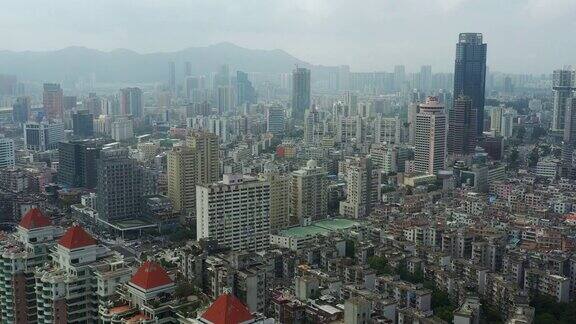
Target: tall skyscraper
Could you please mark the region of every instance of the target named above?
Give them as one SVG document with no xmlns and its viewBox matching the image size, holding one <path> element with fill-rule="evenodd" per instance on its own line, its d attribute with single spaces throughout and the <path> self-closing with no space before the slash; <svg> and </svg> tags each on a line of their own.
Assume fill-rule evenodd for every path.
<svg viewBox="0 0 576 324">
<path fill-rule="evenodd" d="M 43 122 L 39 123 L 33 122 L 29 122 L 24 125 L 24 135 L 25 145 L 27 149 L 37 151 L 43 151 L 57 149 L 59 142 L 64 140 L 65 136 L 63 123 L 59 122 Z"/>
<path fill-rule="evenodd" d="M 43 105 L 46 117 L 50 119 L 57 119 L 61 120 L 63 117 L 63 92 L 59 84 L 51 83 L 45 83 L 43 86 Z"/>
<path fill-rule="evenodd" d="M 454 98 L 458 98 L 458 96 L 463 95 L 469 97 L 472 102 L 472 109 L 476 111 L 476 116 L 477 120 L 476 127 L 476 131 L 477 135 L 481 135 L 484 129 L 485 82 L 486 74 L 486 66 L 487 44 L 483 42 L 482 33 L 461 33 L 459 36 L 459 41 L 456 45 L 456 52 L 454 76 Z"/>
<path fill-rule="evenodd" d="M 576 148 L 576 98 L 572 97 L 567 100 L 566 116 L 564 129 L 562 151 L 562 160 L 561 173 L 562 177 L 568 177 L 572 179 L 576 179 L 576 160 L 574 155 Z"/>
<path fill-rule="evenodd" d="M 209 184 L 200 185 L 196 186 L 197 216 L 197 239 L 207 238 L 216 239 L 221 246 L 228 247 L 234 251 L 256 252 L 265 250 L 270 245 L 270 183 L 246 176 L 226 174 L 222 181 Z"/>
<path fill-rule="evenodd" d="M 143 116 L 143 112 L 142 89 L 135 87 L 130 88 L 124 88 L 120 90 L 120 110 L 122 115 L 131 115 L 137 118 Z"/>
<path fill-rule="evenodd" d="M 323 219 L 327 217 L 328 207 L 328 179 L 326 170 L 322 167 L 318 166 L 316 160 L 310 160 L 305 167 L 293 172 L 291 178 L 291 224 L 304 224 L 310 221 L 314 221 Z"/>
<path fill-rule="evenodd" d="M 469 97 L 464 96 L 460 96 L 454 100 L 453 108 L 450 114 L 448 132 L 448 153 L 460 155 L 470 154 L 474 152 L 476 145 L 477 131 L 476 133 L 477 119 L 476 112 L 472 106 L 472 103 Z"/>
<path fill-rule="evenodd" d="M 231 111 L 234 105 L 233 94 L 233 88 L 230 86 L 219 86 L 217 89 L 217 101 L 216 103 L 219 114 L 223 114 L 227 113 Z"/>
<path fill-rule="evenodd" d="M 216 134 L 200 131 L 190 131 L 187 136 L 186 141 L 188 146 L 195 150 L 197 162 L 196 163 L 196 176 L 197 174 L 196 183 L 199 184 L 203 184 L 215 182 L 220 180 L 220 168 L 219 145 L 219 140 Z"/>
<path fill-rule="evenodd" d="M 304 120 L 306 110 L 310 109 L 311 103 L 311 79 L 310 70 L 305 68 L 296 68 L 292 73 L 292 116 L 295 121 L 302 124 Z"/>
<path fill-rule="evenodd" d="M 168 87 L 170 91 L 172 94 L 176 94 L 177 89 L 176 88 L 176 73 L 175 62 L 172 61 L 168 63 Z"/>
<path fill-rule="evenodd" d="M 98 143 L 94 141 L 72 141 L 68 142 L 60 142 L 58 150 L 59 161 L 58 174 L 58 183 L 71 188 L 86 188 L 91 189 L 96 187 L 97 183 L 97 161 L 100 155 L 100 147 Z"/>
<path fill-rule="evenodd" d="M 422 65 L 420 71 L 420 89 L 428 94 L 431 90 L 432 86 L 432 67 L 429 65 Z"/>
<path fill-rule="evenodd" d="M 378 203 L 380 195 L 380 170 L 374 167 L 370 157 L 356 158 L 357 157 L 344 160 L 344 175 L 347 187 L 347 193 L 346 200 L 340 202 L 339 209 L 340 214 L 348 218 L 364 218 L 369 215 L 373 207 Z"/>
<path fill-rule="evenodd" d="M 135 218 L 140 217 L 142 192 L 142 177 L 136 161 L 128 157 L 128 151 L 125 149 L 105 149 L 100 152 L 100 157 L 97 163 L 97 193 L 98 191 L 96 206 L 100 218 L 106 221 L 115 221 L 130 218 Z"/>
<path fill-rule="evenodd" d="M 24 123 L 28 121 L 29 112 L 30 108 L 30 98 L 28 97 L 19 97 L 13 105 L 13 113 L 12 115 L 14 123 Z"/>
<path fill-rule="evenodd" d="M 196 191 L 196 155 L 194 149 L 184 146 L 176 146 L 168 153 L 167 162 L 168 184 L 168 197 L 172 202 L 175 211 L 188 215 L 195 213 L 196 199 L 195 195 Z"/>
<path fill-rule="evenodd" d="M 554 104 L 552 127 L 552 131 L 562 131 L 564 127 L 566 115 L 566 110 L 569 104 L 571 104 L 570 100 L 574 95 L 576 88 L 575 82 L 576 78 L 574 70 L 565 69 L 563 70 L 555 70 L 553 73 L 553 82 Z"/>
<path fill-rule="evenodd" d="M 6 138 L 3 134 L 0 134 L 0 168 L 11 167 L 15 165 L 15 153 L 14 140 L 10 138 Z"/>
<path fill-rule="evenodd" d="M 490 123 L 491 125 L 491 129 L 495 134 L 496 135 L 500 135 L 502 131 L 502 120 L 504 111 L 504 107 L 500 106 L 500 107 L 493 107 L 490 113 L 491 119 Z"/>
<path fill-rule="evenodd" d="M 444 169 L 445 165 L 446 149 L 446 125 L 447 119 L 444 111 L 444 107 L 439 103 L 437 97 L 429 97 L 426 102 L 419 105 L 419 112 L 416 116 L 415 143 L 415 171 L 428 174 L 435 174 L 440 170 Z"/>
<path fill-rule="evenodd" d="M 214 89 L 218 89 L 218 87 L 223 86 L 227 87 L 230 86 L 230 69 L 228 65 L 224 64 L 225 65 L 221 65 L 217 73 L 215 74 L 213 87 Z"/>
<path fill-rule="evenodd" d="M 94 133 L 93 126 L 93 115 L 87 110 L 80 110 L 72 114 L 72 121 L 73 131 L 74 135 L 79 137 L 84 138 L 92 137 Z"/>
<path fill-rule="evenodd" d="M 241 71 L 237 71 L 236 83 L 236 87 L 237 105 L 252 104 L 256 103 L 256 92 L 252 84 L 248 78 L 248 74 Z"/>
<path fill-rule="evenodd" d="M 274 134 L 276 136 L 283 136 L 285 128 L 285 124 L 284 109 L 281 105 L 272 105 L 267 107 L 266 112 L 267 132 Z"/>
</svg>

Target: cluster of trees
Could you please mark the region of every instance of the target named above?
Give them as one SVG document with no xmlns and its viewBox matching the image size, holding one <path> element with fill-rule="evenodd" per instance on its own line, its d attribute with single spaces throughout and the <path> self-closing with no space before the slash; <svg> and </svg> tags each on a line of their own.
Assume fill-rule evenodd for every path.
<svg viewBox="0 0 576 324">
<path fill-rule="evenodd" d="M 535 316 L 534 323 L 543 324 L 571 324 L 576 323 L 576 301 L 569 303 L 559 303 L 553 298 L 548 296 L 534 295 L 531 299 L 531 304 L 535 309 Z"/>
</svg>

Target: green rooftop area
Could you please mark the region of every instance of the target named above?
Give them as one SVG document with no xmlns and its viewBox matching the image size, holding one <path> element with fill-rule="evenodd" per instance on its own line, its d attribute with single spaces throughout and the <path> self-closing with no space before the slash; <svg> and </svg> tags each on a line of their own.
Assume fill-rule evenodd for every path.
<svg viewBox="0 0 576 324">
<path fill-rule="evenodd" d="M 140 219 L 126 219 L 120 221 L 114 222 L 113 221 L 112 226 L 116 227 L 119 230 L 125 230 L 136 229 L 144 227 L 150 227 L 157 226 L 152 222 L 148 222 L 144 220 Z"/>
<path fill-rule="evenodd" d="M 302 226 L 294 227 L 280 231 L 280 236 L 298 237 L 302 237 L 318 235 L 340 230 L 347 229 L 359 224 L 358 222 L 352 220 L 346 219 L 328 219 L 313 223 L 308 226 Z"/>
</svg>

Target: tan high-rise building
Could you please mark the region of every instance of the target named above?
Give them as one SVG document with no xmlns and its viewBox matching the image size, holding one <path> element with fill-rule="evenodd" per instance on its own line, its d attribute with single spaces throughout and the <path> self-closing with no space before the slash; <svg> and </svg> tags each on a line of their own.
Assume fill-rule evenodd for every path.
<svg viewBox="0 0 576 324">
<path fill-rule="evenodd" d="M 307 165 L 299 170 L 292 172 L 291 179 L 291 224 L 304 223 L 308 221 L 313 221 L 323 219 L 327 217 L 328 207 L 328 181 L 326 169 L 318 166 L 316 160 L 309 160 Z"/>
<path fill-rule="evenodd" d="M 50 119 L 56 119 L 61 120 L 63 117 L 63 93 L 62 89 L 59 84 L 51 83 L 45 83 L 43 86 L 43 105 L 46 116 Z"/>
<path fill-rule="evenodd" d="M 168 164 L 167 168 L 168 172 L 168 196 L 174 206 L 175 211 L 189 213 L 195 213 L 195 208 L 196 176 L 195 159 L 196 155 L 194 149 L 184 146 L 174 147 L 168 154 L 167 160 Z"/>
<path fill-rule="evenodd" d="M 287 193 L 290 192 L 290 176 L 287 174 L 282 174 L 276 171 L 261 173 L 259 179 L 263 181 L 267 181 L 270 185 L 270 208 L 269 213 L 270 225 L 270 229 L 272 233 L 288 227 L 290 224 L 290 195 Z"/>
<path fill-rule="evenodd" d="M 348 218 L 363 218 L 368 216 L 373 206 L 377 204 L 380 194 L 380 169 L 375 168 L 370 157 L 361 158 L 356 157 L 345 160 L 341 164 L 345 176 L 347 187 L 347 196 L 345 201 L 341 201 L 339 207 L 340 214 Z"/>
<path fill-rule="evenodd" d="M 445 167 L 447 132 L 447 118 L 444 110 L 444 106 L 440 103 L 436 97 L 429 97 L 425 103 L 419 105 L 419 112 L 416 116 L 415 145 L 415 171 L 428 174 L 434 174 Z"/>
<path fill-rule="evenodd" d="M 212 133 L 194 130 L 189 132 L 186 139 L 187 146 L 195 150 L 196 156 L 196 184 L 208 184 L 219 181 L 221 179 L 220 174 L 219 140 L 217 135 Z"/>
</svg>

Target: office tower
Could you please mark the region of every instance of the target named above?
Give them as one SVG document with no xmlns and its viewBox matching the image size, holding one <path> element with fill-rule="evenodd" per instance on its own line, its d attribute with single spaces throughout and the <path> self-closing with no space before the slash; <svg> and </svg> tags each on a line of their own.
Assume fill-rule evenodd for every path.
<svg viewBox="0 0 576 324">
<path fill-rule="evenodd" d="M 229 86 L 219 86 L 217 89 L 217 104 L 216 102 L 218 112 L 219 114 L 223 114 L 227 113 L 231 111 L 234 104 L 233 103 L 233 88 Z"/>
<path fill-rule="evenodd" d="M 94 93 L 89 93 L 88 97 L 83 99 L 82 100 L 82 105 L 83 109 L 87 110 L 94 116 L 99 116 L 102 112 L 101 107 L 102 109 L 102 104 L 100 98 Z"/>
<path fill-rule="evenodd" d="M 130 118 L 119 118 L 111 123 L 111 137 L 116 141 L 123 141 L 128 140 L 134 138 L 133 125 L 133 120 Z"/>
<path fill-rule="evenodd" d="M 280 173 L 277 169 L 267 170 L 259 175 L 259 180 L 268 182 L 270 186 L 270 209 L 269 211 L 270 227 L 271 232 L 274 233 L 282 229 L 289 227 L 290 223 L 290 195 L 288 194 L 290 191 L 290 175 Z"/>
<path fill-rule="evenodd" d="M 189 131 L 187 135 L 186 142 L 188 146 L 195 150 L 196 158 L 196 173 L 197 177 L 196 182 L 198 184 L 203 184 L 215 182 L 220 180 L 220 168 L 219 145 L 219 138 L 215 134 L 202 131 Z"/>
<path fill-rule="evenodd" d="M 458 96 L 463 95 L 469 97 L 472 102 L 472 110 L 476 111 L 476 116 L 477 120 L 476 127 L 476 131 L 477 135 L 481 135 L 484 130 L 484 114 L 485 92 L 486 60 L 487 48 L 487 44 L 483 42 L 481 33 L 461 33 L 459 36 L 459 41 L 456 46 L 456 52 L 454 76 L 454 98 L 458 98 Z"/>
<path fill-rule="evenodd" d="M 508 139 L 512 137 L 513 133 L 513 128 L 515 113 L 510 111 L 505 111 L 503 114 L 502 118 L 501 131 L 501 135 L 504 139 Z"/>
<path fill-rule="evenodd" d="M 318 137 L 319 129 L 319 116 L 318 111 L 314 108 L 305 112 L 304 129 L 304 143 L 310 144 L 317 143 L 319 139 Z"/>
<path fill-rule="evenodd" d="M 316 160 L 309 160 L 306 166 L 291 173 L 291 225 L 296 224 L 305 224 L 309 222 L 323 219 L 327 217 L 328 199 L 328 174 L 325 168 L 318 166 Z"/>
<path fill-rule="evenodd" d="M 14 75 L 0 74 L 0 96 L 12 96 L 16 94 L 17 93 L 18 81 L 16 76 Z"/>
<path fill-rule="evenodd" d="M 311 81 L 310 70 L 305 68 L 296 68 L 292 73 L 292 118 L 298 123 L 302 124 L 304 120 L 306 110 L 310 109 L 311 103 L 311 87 L 310 89 Z"/>
<path fill-rule="evenodd" d="M 15 157 L 14 140 L 10 138 L 6 138 L 3 134 L 0 134 L 0 168 L 11 167 L 15 165 Z"/>
<path fill-rule="evenodd" d="M 401 140 L 401 133 L 402 121 L 398 117 L 390 118 L 386 118 L 379 116 L 375 119 L 374 130 L 374 138 L 376 143 L 400 144 Z"/>
<path fill-rule="evenodd" d="M 562 157 L 561 176 L 576 179 L 576 166 L 574 153 L 576 146 L 576 98 L 572 97 L 567 100 L 566 116 L 564 130 L 562 148 Z"/>
<path fill-rule="evenodd" d="M 77 97 L 75 96 L 63 96 L 63 110 L 64 112 L 68 112 L 76 109 L 77 107 Z"/>
<path fill-rule="evenodd" d="M 396 65 L 394 68 L 394 90 L 399 91 L 401 91 L 404 87 L 406 80 L 405 66 L 403 65 Z"/>
<path fill-rule="evenodd" d="M 131 115 L 136 118 L 143 117 L 143 112 L 142 89 L 135 87 L 130 88 L 124 88 L 120 90 L 120 115 Z"/>
<path fill-rule="evenodd" d="M 192 69 L 191 62 L 187 61 L 185 63 L 185 69 L 184 73 L 185 77 L 188 77 L 192 75 Z"/>
<path fill-rule="evenodd" d="M 195 213 L 196 200 L 195 196 L 196 190 L 196 156 L 194 150 L 186 146 L 177 146 L 168 152 L 167 161 L 168 185 L 168 191 L 167 196 L 172 202 L 175 211 L 188 215 Z"/>
<path fill-rule="evenodd" d="M 81 110 L 73 113 L 72 118 L 73 131 L 74 135 L 80 137 L 85 138 L 92 137 L 94 133 L 93 126 L 94 122 L 93 121 L 93 115 L 87 110 Z"/>
<path fill-rule="evenodd" d="M 491 115 L 491 123 L 490 121 L 491 127 L 491 131 L 493 131 L 495 135 L 500 135 L 502 132 L 502 121 L 504 109 L 504 107 L 500 106 L 501 107 L 496 107 L 492 108 L 490 115 Z"/>
<path fill-rule="evenodd" d="M 35 273 L 36 267 L 41 267 L 50 261 L 50 249 L 54 246 L 56 238 L 62 233 L 58 228 L 53 226 L 49 218 L 42 213 L 39 209 L 33 208 L 24 215 L 16 228 L 16 233 L 4 236 L 0 243 L 0 265 L 0 279 L 2 290 L 0 297 L 0 323 L 37 323 L 37 308 L 35 280 Z"/>
<path fill-rule="evenodd" d="M 43 86 L 43 106 L 46 117 L 50 119 L 63 119 L 63 92 L 59 84 L 49 83 L 45 83 Z"/>
<path fill-rule="evenodd" d="M 574 95 L 576 88 L 575 82 L 576 78 L 575 71 L 573 70 L 563 69 L 565 70 L 555 70 L 553 73 L 553 82 L 554 104 L 552 127 L 552 131 L 562 131 L 564 128 L 566 112 L 570 100 Z"/>
<path fill-rule="evenodd" d="M 28 97 L 19 97 L 13 105 L 13 115 L 12 113 L 13 122 L 16 124 L 24 123 L 28 121 L 29 112 L 30 108 L 30 98 Z"/>
<path fill-rule="evenodd" d="M 285 125 L 284 108 L 279 105 L 271 105 L 266 108 L 266 114 L 267 132 L 274 134 L 276 136 L 280 137 L 284 135 Z"/>
<path fill-rule="evenodd" d="M 236 87 L 237 105 L 241 106 L 245 104 L 256 104 L 256 92 L 252 84 L 248 78 L 248 74 L 241 71 L 237 71 L 236 83 Z"/>
<path fill-rule="evenodd" d="M 413 145 L 414 145 L 415 141 L 416 121 L 416 117 L 419 111 L 419 106 L 418 102 L 413 102 L 408 104 L 408 111 L 407 115 L 408 127 L 408 144 Z"/>
<path fill-rule="evenodd" d="M 476 145 L 476 125 L 477 117 L 470 98 L 465 96 L 459 96 L 454 102 L 453 108 L 450 114 L 448 132 L 448 153 L 460 155 L 470 154 L 474 152 Z"/>
<path fill-rule="evenodd" d="M 420 89 L 426 93 L 430 92 L 432 88 L 432 69 L 430 65 L 422 65 L 420 71 Z"/>
<path fill-rule="evenodd" d="M 94 238 L 78 225 L 69 228 L 52 250 L 51 259 L 43 267 L 39 267 L 36 272 L 37 312 L 37 323 L 95 323 L 99 321 L 99 314 L 96 310 L 110 301 L 116 292 L 116 288 L 129 280 L 131 276 L 131 268 L 120 253 L 112 251 L 106 247 L 98 244 Z"/>
<path fill-rule="evenodd" d="M 120 220 L 130 218 L 139 218 L 141 209 L 140 207 L 142 194 L 142 177 L 136 161 L 128 157 L 128 150 L 124 149 L 105 149 L 100 152 L 100 157 L 97 163 L 97 210 L 100 218 L 107 222 Z"/>
<path fill-rule="evenodd" d="M 343 161 L 343 170 L 347 191 L 346 200 L 339 203 L 339 211 L 340 215 L 350 218 L 364 218 L 369 215 L 373 207 L 378 203 L 380 194 L 380 170 L 374 167 L 370 157 L 359 158 L 355 157 Z"/>
<path fill-rule="evenodd" d="M 415 143 L 415 171 L 428 174 L 435 174 L 440 170 L 444 169 L 445 165 L 446 147 L 446 125 L 447 119 L 444 111 L 444 107 L 439 103 L 437 97 L 428 97 L 426 102 L 419 105 L 419 112 L 416 116 Z"/>
<path fill-rule="evenodd" d="M 358 95 L 352 92 L 347 92 L 346 95 L 346 109 L 344 115 L 344 116 L 348 117 L 349 116 L 357 116 L 358 114 Z"/>
<path fill-rule="evenodd" d="M 217 240 L 218 244 L 236 251 L 256 252 L 265 250 L 270 245 L 270 220 L 269 216 L 270 208 L 270 183 L 247 176 L 226 174 L 222 181 L 209 184 L 198 185 L 196 189 L 197 213 L 197 239 L 208 238 Z"/>
<path fill-rule="evenodd" d="M 59 161 L 58 174 L 58 183 L 71 188 L 86 188 L 91 189 L 96 187 L 97 183 L 97 167 L 96 162 L 99 158 L 100 154 L 100 146 L 98 142 L 85 140 L 87 141 L 80 141 L 60 142 L 58 150 Z"/>
<path fill-rule="evenodd" d="M 172 94 L 176 94 L 176 83 L 175 62 L 172 61 L 168 63 L 168 86 L 169 90 Z"/>
<path fill-rule="evenodd" d="M 25 145 L 27 149 L 37 151 L 43 151 L 57 149 L 58 145 L 58 142 L 63 141 L 65 137 L 64 130 L 64 125 L 60 122 L 42 122 L 38 123 L 34 122 L 29 122 L 24 125 L 24 135 Z"/>
</svg>

